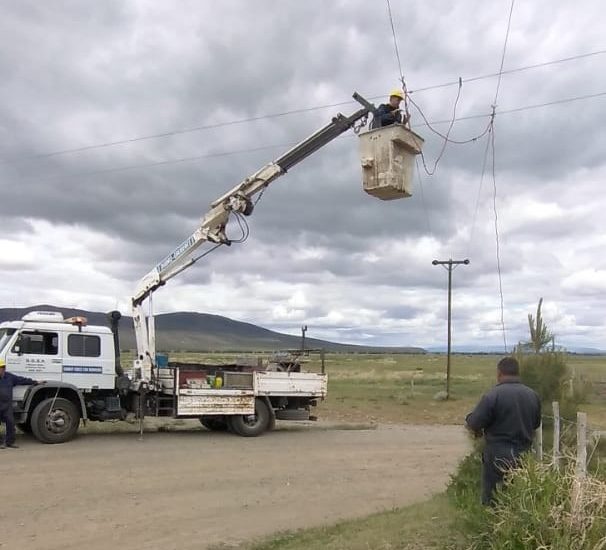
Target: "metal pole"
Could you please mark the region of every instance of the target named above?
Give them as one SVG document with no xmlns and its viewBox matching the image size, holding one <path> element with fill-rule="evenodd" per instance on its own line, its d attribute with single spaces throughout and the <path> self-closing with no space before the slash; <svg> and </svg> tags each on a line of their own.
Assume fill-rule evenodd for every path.
<svg viewBox="0 0 606 550">
<path fill-rule="evenodd" d="M 305 334 L 307 330 L 307 325 L 303 325 L 301 328 L 302 335 L 301 346 L 301 350 L 304 351 L 305 351 Z"/>
<path fill-rule="evenodd" d="M 450 399 L 451 357 L 451 334 L 452 292 L 452 271 L 459 265 L 467 265 L 470 263 L 469 259 L 459 260 L 450 260 L 433 260 L 431 265 L 442 265 L 448 272 L 448 309 L 447 332 L 447 354 L 446 377 L 446 398 Z"/>
</svg>

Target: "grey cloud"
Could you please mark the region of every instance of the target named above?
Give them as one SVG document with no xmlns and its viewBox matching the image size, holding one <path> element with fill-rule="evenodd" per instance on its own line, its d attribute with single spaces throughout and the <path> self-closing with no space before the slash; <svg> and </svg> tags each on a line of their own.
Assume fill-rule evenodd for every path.
<svg viewBox="0 0 606 550">
<path fill-rule="evenodd" d="M 0 159 L 13 160 L 41 153 L 346 100 L 354 89 L 371 96 L 396 85 L 398 77 L 385 7 L 366 2 L 247 3 L 233 0 L 212 7 L 188 1 L 178 10 L 171 5 L 97 4 L 19 2 L 5 8 L 0 26 L 0 69 L 5 76 L 0 94 Z M 385 204 L 362 193 L 356 139 L 353 134 L 336 141 L 271 186 L 249 220 L 252 236 L 247 244 L 217 251 L 179 279 L 180 283 L 212 287 L 213 281 L 225 279 L 248 289 L 251 274 L 279 283 L 321 285 L 333 278 L 342 282 L 344 296 L 353 289 L 412 289 L 426 298 L 424 306 L 400 301 L 385 309 L 390 319 L 443 315 L 442 303 L 432 298 L 444 288 L 446 276 L 417 255 L 401 252 L 378 265 L 359 261 L 366 254 L 379 253 L 386 247 L 432 238 L 428 257 L 470 256 L 472 264 L 454 278 L 460 296 L 482 298 L 484 306 L 459 306 L 461 335 L 471 339 L 479 316 L 495 299 L 495 245 L 492 227 L 490 164 L 470 241 L 485 142 L 448 146 L 434 177 L 420 176 L 413 198 Z M 215 198 L 329 120 L 337 110 L 347 113 L 357 107 L 350 105 L 54 157 L 0 163 L 0 210 L 6 234 L 22 239 L 31 234 L 28 218 L 88 228 L 114 238 L 95 252 L 100 273 L 132 284 L 187 236 Z M 569 212 L 564 221 L 528 219 L 509 227 L 501 218 L 502 276 L 510 311 L 549 288 L 558 293 L 566 311 L 584 311 L 582 291 L 568 297 L 559 287 L 570 270 L 563 253 L 573 247 L 576 260 L 585 262 L 595 249 L 594 241 L 582 249 L 583 236 L 600 230 L 601 216 L 578 208 L 599 197 L 592 177 L 603 172 L 605 137 L 601 117 L 603 100 L 599 99 L 496 116 L 496 162 L 500 212 L 521 196 L 551 200 Z M 405 74 L 410 88 L 496 71 L 499 63 L 507 11 L 477 0 L 445 7 L 419 2 L 393 4 Z M 588 1 L 581 9 L 542 3 L 516 6 L 505 67 L 515 67 L 601 48 L 601 3 Z M 606 89 L 603 69 L 606 57 L 598 57 L 504 76 L 497 108 L 507 109 Z M 496 79 L 464 84 L 458 110 L 459 117 L 490 112 Z M 431 120 L 447 120 L 451 115 L 456 87 L 415 93 L 414 97 Z M 117 168 L 267 146 L 278 145 L 265 150 L 151 167 L 108 172 Z M 451 136 L 458 140 L 481 132 L 487 119 L 458 121 Z M 430 167 L 441 147 L 441 139 L 419 125 Z M 290 252 L 304 246 L 322 246 L 328 253 L 318 261 L 290 256 Z M 319 319 L 327 314 L 322 304 L 310 304 L 307 313 Z M 368 338 L 363 327 L 348 327 L 347 338 Z M 245 303 L 232 306 L 246 313 Z"/>
</svg>

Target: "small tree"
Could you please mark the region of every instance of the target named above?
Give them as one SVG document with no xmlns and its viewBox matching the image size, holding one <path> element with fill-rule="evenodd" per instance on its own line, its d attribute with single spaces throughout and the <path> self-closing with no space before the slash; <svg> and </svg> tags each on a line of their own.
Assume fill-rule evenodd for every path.
<svg viewBox="0 0 606 550">
<path fill-rule="evenodd" d="M 547 328 L 547 327 L 543 321 L 541 313 L 543 298 L 541 297 L 538 303 L 536 318 L 533 318 L 532 314 L 528 314 L 529 327 L 530 331 L 530 342 L 528 342 L 529 347 L 537 354 L 544 350 L 547 346 L 549 344 L 554 342 L 554 336 Z"/>
<path fill-rule="evenodd" d="M 549 402 L 555 400 L 561 400 L 564 383 L 569 377 L 565 353 L 556 351 L 553 342 L 554 337 L 543 320 L 541 310 L 543 298 L 540 298 L 535 318 L 532 314 L 528 314 L 528 318 L 530 333 L 530 341 L 521 344 L 516 348 L 515 352 L 520 364 L 522 381 L 537 391 L 544 402 Z"/>
</svg>

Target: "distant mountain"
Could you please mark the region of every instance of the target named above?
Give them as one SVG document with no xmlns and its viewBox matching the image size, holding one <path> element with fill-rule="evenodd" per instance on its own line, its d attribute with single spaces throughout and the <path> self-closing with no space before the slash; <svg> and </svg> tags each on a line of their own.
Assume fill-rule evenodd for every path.
<svg viewBox="0 0 606 550">
<path fill-rule="evenodd" d="M 485 354 L 503 355 L 503 347 L 498 345 L 490 346 L 468 345 L 458 345 L 451 348 L 452 353 Z M 606 351 L 596 348 L 590 347 L 568 346 L 563 345 L 556 348 L 571 353 L 583 355 L 606 355 Z M 435 346 L 426 348 L 426 351 L 430 353 L 447 353 L 447 346 Z"/>
<path fill-rule="evenodd" d="M 276 332 L 248 323 L 233 320 L 222 316 L 191 312 L 179 312 L 156 315 L 157 349 L 164 351 L 186 351 L 197 352 L 220 351 L 272 351 L 282 349 L 295 349 L 301 346 L 301 337 Z M 103 313 L 45 305 L 37 305 L 26 308 L 0 308 L 0 322 L 20 319 L 27 313 L 34 311 L 59 311 L 66 317 L 77 316 L 86 316 L 89 324 L 108 326 L 107 315 Z M 327 351 L 338 352 L 381 353 L 425 353 L 424 349 L 416 347 L 377 347 L 342 344 L 306 337 L 306 348 L 323 348 Z M 120 326 L 120 347 L 124 350 L 135 349 L 135 339 L 131 317 L 123 316 Z"/>
</svg>

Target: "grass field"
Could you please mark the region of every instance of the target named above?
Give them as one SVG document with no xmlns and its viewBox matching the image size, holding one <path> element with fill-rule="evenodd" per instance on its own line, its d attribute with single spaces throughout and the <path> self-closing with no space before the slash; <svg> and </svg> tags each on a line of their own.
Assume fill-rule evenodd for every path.
<svg viewBox="0 0 606 550">
<path fill-rule="evenodd" d="M 482 394 L 495 383 L 496 366 L 499 356 L 485 355 L 453 355 L 451 359 L 451 399 L 444 401 L 434 399 L 437 393 L 446 389 L 446 356 L 442 354 L 408 355 L 399 354 L 328 354 L 324 363 L 329 377 L 329 397 L 317 408 L 317 415 L 323 420 L 342 422 L 367 423 L 460 424 Z M 576 379 L 606 380 L 606 357 L 570 355 L 567 362 Z M 606 399 L 601 401 L 595 399 L 579 408 L 588 412 L 590 424 L 606 429 Z M 194 361 L 203 361 L 216 363 L 234 360 L 239 354 L 178 354 L 171 354 L 171 360 Z M 311 356 L 304 369 L 318 371 L 320 367 L 319 357 Z"/>
</svg>

